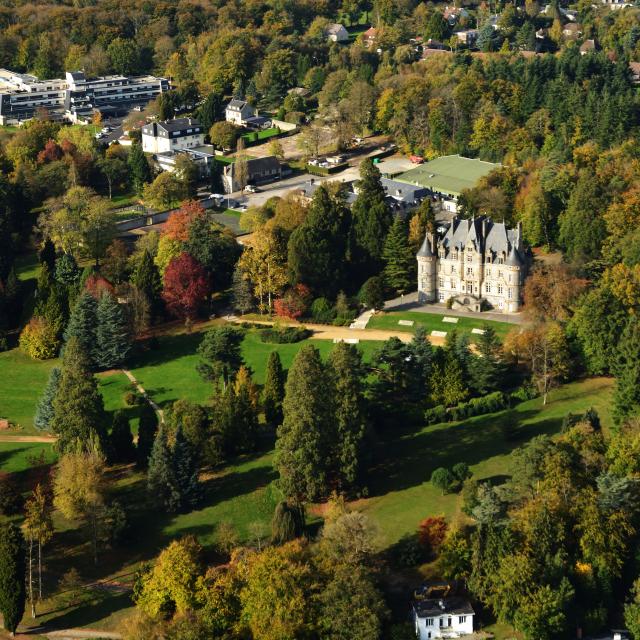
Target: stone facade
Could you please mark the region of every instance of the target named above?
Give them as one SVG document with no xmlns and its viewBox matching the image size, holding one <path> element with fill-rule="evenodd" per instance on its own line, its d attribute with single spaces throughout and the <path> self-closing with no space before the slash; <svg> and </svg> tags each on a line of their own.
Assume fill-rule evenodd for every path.
<svg viewBox="0 0 640 640">
<path fill-rule="evenodd" d="M 478 311 L 490 307 L 506 313 L 518 312 L 521 307 L 523 286 L 531 260 L 528 248 L 524 245 L 520 223 L 515 229 L 508 229 L 505 224 L 493 222 L 488 216 L 469 219 L 460 219 L 456 217 L 449 223 L 440 226 L 435 234 L 428 233 L 417 255 L 418 267 L 418 293 L 420 302 L 445 302 L 452 298 L 452 307 Z"/>
</svg>

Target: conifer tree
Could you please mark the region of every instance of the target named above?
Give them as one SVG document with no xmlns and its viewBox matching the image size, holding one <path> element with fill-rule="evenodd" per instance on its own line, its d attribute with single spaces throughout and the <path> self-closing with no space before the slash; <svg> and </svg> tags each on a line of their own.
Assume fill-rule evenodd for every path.
<svg viewBox="0 0 640 640">
<path fill-rule="evenodd" d="M 110 439 L 111 451 L 114 461 L 121 462 L 130 462 L 134 460 L 135 456 L 135 451 L 131 429 L 129 420 L 124 411 L 116 411 L 113 417 Z"/>
<path fill-rule="evenodd" d="M 50 273 L 53 274 L 55 270 L 56 256 L 56 252 L 54 243 L 50 239 L 46 239 L 41 249 L 38 254 L 38 258 L 40 263 L 46 263 L 48 267 Z"/>
<path fill-rule="evenodd" d="M 613 372 L 616 377 L 616 385 L 614 395 L 614 415 L 617 422 L 621 422 L 626 416 L 637 415 L 640 411 L 640 365 L 640 322 L 636 315 L 630 315 L 627 325 L 618 344 L 617 355 L 613 368 Z"/>
<path fill-rule="evenodd" d="M 78 281 L 80 277 L 80 271 L 76 261 L 71 254 L 64 253 L 56 260 L 55 267 L 55 280 L 59 283 L 68 286 L 74 286 Z"/>
<path fill-rule="evenodd" d="M 135 142 L 131 147 L 128 155 L 127 162 L 131 178 L 132 185 L 137 194 L 141 194 L 144 184 L 151 182 L 151 170 L 141 145 Z"/>
<path fill-rule="evenodd" d="M 474 387 L 481 395 L 499 389 L 503 383 L 506 368 L 502 358 L 502 348 L 494 329 L 488 325 L 483 326 L 484 333 L 480 335 L 476 343 L 476 347 L 478 351 L 478 357 L 471 358 L 470 365 L 471 380 Z"/>
<path fill-rule="evenodd" d="M 360 351 L 353 345 L 339 342 L 332 351 L 329 362 L 329 370 L 332 381 L 331 391 L 334 395 L 334 423 L 337 435 L 331 460 L 336 464 L 336 475 L 342 489 L 352 489 L 361 473 L 364 453 L 364 440 L 367 429 L 362 382 L 365 376 Z"/>
<path fill-rule="evenodd" d="M 262 400 L 266 422 L 273 426 L 277 426 L 281 424 L 282 420 L 282 405 L 285 393 L 285 374 L 282 365 L 279 353 L 275 350 L 270 353 L 267 365 L 266 376 L 262 396 Z"/>
<path fill-rule="evenodd" d="M 83 292 L 78 298 L 75 305 L 72 310 L 68 324 L 64 332 L 64 339 L 67 344 L 72 337 L 76 337 L 84 353 L 87 357 L 91 369 L 95 368 L 95 356 L 97 353 L 96 330 L 97 326 L 97 303 L 95 298 L 88 292 Z"/>
<path fill-rule="evenodd" d="M 274 464 L 280 475 L 279 481 L 280 487 L 287 498 L 291 498 L 298 504 L 315 499 L 327 492 L 327 459 L 333 426 L 331 400 L 327 393 L 327 375 L 318 350 L 310 344 L 300 350 L 294 360 L 287 378 L 285 397 L 283 404 L 283 422 L 277 430 L 276 452 Z"/>
<path fill-rule="evenodd" d="M 96 314 L 97 319 L 96 336 L 96 365 L 103 369 L 119 368 L 125 361 L 131 348 L 131 342 L 124 314 L 116 299 L 108 292 L 104 292 L 98 302 Z"/>
<path fill-rule="evenodd" d="M 51 421 L 54 413 L 53 408 L 53 402 L 57 392 L 60 380 L 61 372 L 59 367 L 54 367 L 50 372 L 48 381 L 41 397 L 38 402 L 34 419 L 34 425 L 38 430 L 45 431 L 49 430 Z"/>
<path fill-rule="evenodd" d="M 146 468 L 148 464 L 149 459 L 158 428 L 158 418 L 156 413 L 149 403 L 145 402 L 142 406 L 139 419 L 137 449 L 137 463 L 140 468 Z"/>
<path fill-rule="evenodd" d="M 467 399 L 469 392 L 464 379 L 464 371 L 458 359 L 453 355 L 447 355 L 443 372 L 442 389 L 442 401 L 445 406 L 453 406 Z"/>
<path fill-rule="evenodd" d="M 252 309 L 254 305 L 254 298 L 252 293 L 251 284 L 240 267 L 237 264 L 233 272 L 232 285 L 233 308 L 243 315 Z"/>
<path fill-rule="evenodd" d="M 22 533 L 14 523 L 9 523 L 2 526 L 0 530 L 0 609 L 4 622 L 4 627 L 13 636 L 24 613 L 26 594 L 25 586 L 26 576 L 25 545 Z"/>
<path fill-rule="evenodd" d="M 198 478 L 198 470 L 197 457 L 190 444 L 185 438 L 180 424 L 176 430 L 175 442 L 173 452 L 173 473 L 175 480 L 175 487 L 178 494 L 181 508 L 187 510 L 194 508 L 199 502 L 201 495 L 201 490 Z"/>
<path fill-rule="evenodd" d="M 148 463 L 147 480 L 147 487 L 151 496 L 170 512 L 176 512 L 180 506 L 180 496 L 175 479 L 172 453 L 168 443 L 166 429 L 161 425 L 154 441 Z"/>
<path fill-rule="evenodd" d="M 257 406 L 257 392 L 246 367 L 241 367 L 237 374 L 234 389 L 234 419 L 236 436 L 235 441 L 235 447 L 237 451 L 250 451 L 255 449 L 259 425 Z"/>
<path fill-rule="evenodd" d="M 141 292 L 145 295 L 150 307 L 152 317 L 156 317 L 161 309 L 161 303 L 162 281 L 158 270 L 149 251 L 145 249 L 136 269 L 133 274 L 132 279 L 132 284 Z"/>
<path fill-rule="evenodd" d="M 71 336 L 67 342 L 64 353 L 59 383 L 53 402 L 53 415 L 49 424 L 50 428 L 59 437 L 56 446 L 61 453 L 76 447 L 86 450 L 95 444 L 96 436 L 100 443 L 104 444 L 104 411 L 103 400 L 98 390 L 97 382 L 90 369 L 90 361 L 77 336 Z"/>
<path fill-rule="evenodd" d="M 407 293 L 415 284 L 415 266 L 416 260 L 410 247 L 408 241 L 407 225 L 401 216 L 397 214 L 384 244 L 383 258 L 385 265 L 383 273 L 387 285 L 399 294 Z"/>
</svg>

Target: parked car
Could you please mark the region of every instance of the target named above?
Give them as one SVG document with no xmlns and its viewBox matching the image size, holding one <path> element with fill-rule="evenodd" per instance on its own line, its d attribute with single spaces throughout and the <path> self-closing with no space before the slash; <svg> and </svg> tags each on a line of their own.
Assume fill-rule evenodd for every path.
<svg viewBox="0 0 640 640">
<path fill-rule="evenodd" d="M 244 186 L 244 192 L 249 193 L 256 193 L 260 190 L 254 185 L 249 185 L 251 184 Z"/>
<path fill-rule="evenodd" d="M 106 126 L 102 128 L 101 132 L 104 134 L 110 133 L 112 130 L 113 129 L 109 126 Z"/>
</svg>

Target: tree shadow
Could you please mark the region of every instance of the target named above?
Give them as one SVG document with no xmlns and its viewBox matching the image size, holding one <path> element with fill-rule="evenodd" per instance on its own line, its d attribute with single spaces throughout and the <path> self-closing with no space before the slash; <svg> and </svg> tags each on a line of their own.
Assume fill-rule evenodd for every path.
<svg viewBox="0 0 640 640">
<path fill-rule="evenodd" d="M 132 359 L 130 363 L 130 368 L 137 368 L 161 365 L 189 354 L 195 354 L 200 343 L 203 337 L 204 331 L 188 334 L 168 335 L 160 336 L 147 343 L 148 348 L 137 353 Z"/>
<path fill-rule="evenodd" d="M 67 608 L 67 612 L 54 618 L 45 624 L 46 628 L 50 630 L 66 629 L 83 626 L 89 626 L 100 621 L 117 612 L 132 605 L 131 597 L 128 592 L 113 594 L 106 592 L 103 594 L 97 594 L 94 589 L 92 599 L 77 606 L 72 605 Z"/>
</svg>

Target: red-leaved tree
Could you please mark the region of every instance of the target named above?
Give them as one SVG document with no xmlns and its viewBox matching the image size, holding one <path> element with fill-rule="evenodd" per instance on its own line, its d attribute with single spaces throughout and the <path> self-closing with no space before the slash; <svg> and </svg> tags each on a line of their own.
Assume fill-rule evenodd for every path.
<svg viewBox="0 0 640 640">
<path fill-rule="evenodd" d="M 189 235 L 189 228 L 192 222 L 198 217 L 205 215 L 205 210 L 197 200 L 191 200 L 183 203 L 180 208 L 169 216 L 163 230 L 163 234 L 175 240 L 186 242 Z"/>
<path fill-rule="evenodd" d="M 54 140 L 50 139 L 45 145 L 44 149 L 39 152 L 37 159 L 38 163 L 44 164 L 44 163 L 56 161 L 61 159 L 63 155 L 63 151 L 58 144 Z"/>
<path fill-rule="evenodd" d="M 428 554 L 435 555 L 445 539 L 448 527 L 444 516 L 433 516 L 427 518 L 420 522 L 418 534 L 420 543 Z"/>
<path fill-rule="evenodd" d="M 287 290 L 282 297 L 274 301 L 274 307 L 276 315 L 293 319 L 297 319 L 303 316 L 307 310 L 311 300 L 311 293 L 308 287 L 303 284 L 298 284 Z"/>
<path fill-rule="evenodd" d="M 184 320 L 192 320 L 196 314 L 199 307 L 209 295 L 209 281 L 205 271 L 200 263 L 187 253 L 183 252 L 169 262 L 164 274 L 162 297 L 171 313 Z"/>
</svg>

